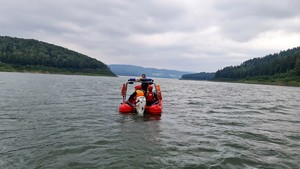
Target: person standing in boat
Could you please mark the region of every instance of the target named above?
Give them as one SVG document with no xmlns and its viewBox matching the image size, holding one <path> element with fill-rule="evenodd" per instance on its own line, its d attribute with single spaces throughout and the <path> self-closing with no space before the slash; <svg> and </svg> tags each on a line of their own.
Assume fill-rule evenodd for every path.
<svg viewBox="0 0 300 169">
<path fill-rule="evenodd" d="M 142 74 L 140 78 L 136 80 L 142 83 L 141 86 L 142 84 L 142 89 L 146 94 L 149 85 L 150 84 L 145 82 L 144 84 L 143 81 L 145 78 L 146 80 L 146 74 Z"/>
<path fill-rule="evenodd" d="M 146 74 L 142 74 L 141 77 L 136 79 L 137 82 L 141 82 L 141 85 L 139 85 L 135 86 L 135 90 L 130 96 L 128 100 L 129 102 L 134 103 L 136 99 L 137 94 L 139 93 L 141 96 L 140 91 L 142 91 L 144 96 L 146 95 L 147 89 L 149 84 L 148 83 L 144 83 L 142 82 L 144 78 L 145 80 L 146 78 Z"/>
</svg>

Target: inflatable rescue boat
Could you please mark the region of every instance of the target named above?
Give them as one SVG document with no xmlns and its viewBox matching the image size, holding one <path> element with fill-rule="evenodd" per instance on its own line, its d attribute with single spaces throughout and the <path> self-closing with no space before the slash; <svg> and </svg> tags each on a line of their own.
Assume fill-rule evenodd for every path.
<svg viewBox="0 0 300 169">
<path fill-rule="evenodd" d="M 121 92 L 122 98 L 123 96 L 123 101 L 119 107 L 119 112 L 122 113 L 138 113 L 138 115 L 144 115 L 144 113 L 147 113 L 153 115 L 161 115 L 163 107 L 163 103 L 162 96 L 159 84 L 155 84 L 153 79 L 145 78 L 147 79 L 140 79 L 130 78 L 127 82 L 123 84 Z"/>
</svg>

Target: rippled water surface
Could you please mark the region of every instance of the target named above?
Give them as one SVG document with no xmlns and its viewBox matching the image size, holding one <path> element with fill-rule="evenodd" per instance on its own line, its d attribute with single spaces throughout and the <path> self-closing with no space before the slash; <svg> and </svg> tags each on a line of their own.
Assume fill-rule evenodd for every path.
<svg viewBox="0 0 300 169">
<path fill-rule="evenodd" d="M 155 79 L 161 86 L 163 93 L 164 109 L 161 117 L 146 116 L 138 118 L 135 114 L 123 115 L 118 113 L 118 107 L 121 103 L 120 88 L 127 78 L 76 76 L 12 73 L 0 73 L 0 169 L 37 169 L 60 168 L 66 169 L 105 168 L 209 168 L 271 168 L 300 168 L 300 88 L 290 87 L 256 85 L 190 81 L 182 81 L 170 79 Z"/>
</svg>

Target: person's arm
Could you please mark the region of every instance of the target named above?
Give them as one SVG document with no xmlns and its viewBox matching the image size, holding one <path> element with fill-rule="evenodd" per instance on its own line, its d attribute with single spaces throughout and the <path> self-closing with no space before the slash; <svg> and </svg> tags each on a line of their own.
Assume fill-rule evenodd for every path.
<svg viewBox="0 0 300 169">
<path fill-rule="evenodd" d="M 157 94 L 155 93 L 153 93 L 155 101 L 159 100 L 158 99 Z"/>
<path fill-rule="evenodd" d="M 131 94 L 129 98 L 129 100 L 134 100 L 135 95 L 136 97 L 136 92 L 135 92 Z"/>
<path fill-rule="evenodd" d="M 138 82 L 142 81 L 143 77 L 138 77 L 140 78 L 136 78 L 137 83 Z"/>
</svg>

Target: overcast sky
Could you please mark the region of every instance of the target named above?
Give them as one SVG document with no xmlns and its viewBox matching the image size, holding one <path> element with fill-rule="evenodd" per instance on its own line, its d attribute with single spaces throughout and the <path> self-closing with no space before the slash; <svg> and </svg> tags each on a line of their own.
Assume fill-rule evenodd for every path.
<svg viewBox="0 0 300 169">
<path fill-rule="evenodd" d="M 226 66 L 237 65 L 249 59 L 279 52 L 294 47 L 300 46 L 300 0 L 0 0 L 0 35 L 34 39 L 62 46 L 97 59 L 107 64 L 130 64 L 139 66 L 198 72 L 213 72 Z"/>
</svg>

